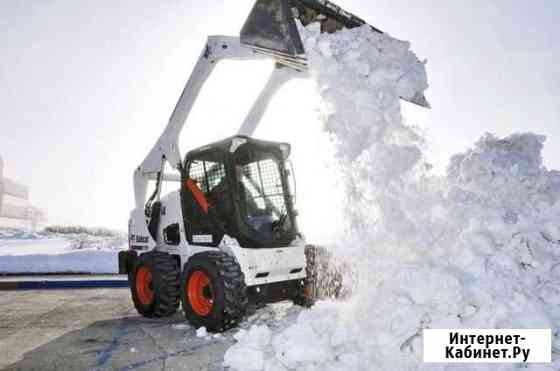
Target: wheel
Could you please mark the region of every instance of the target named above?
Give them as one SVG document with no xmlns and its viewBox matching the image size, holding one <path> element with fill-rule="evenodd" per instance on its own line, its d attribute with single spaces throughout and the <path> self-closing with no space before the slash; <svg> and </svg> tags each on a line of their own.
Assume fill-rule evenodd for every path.
<svg viewBox="0 0 560 371">
<path fill-rule="evenodd" d="M 326 248 L 318 246 L 309 245 L 305 247 L 306 265 L 306 278 L 304 281 L 304 285 L 299 288 L 294 303 L 301 306 L 310 307 L 319 299 L 328 297 L 332 298 L 336 298 L 340 296 L 342 291 L 342 267 L 336 265 L 331 253 Z"/>
<path fill-rule="evenodd" d="M 297 294 L 293 300 L 293 304 L 307 308 L 312 307 L 315 303 L 315 299 L 313 296 L 313 287 L 314 285 L 312 281 L 307 278 L 302 285 L 298 287 Z"/>
<path fill-rule="evenodd" d="M 170 254 L 159 252 L 148 252 L 140 255 L 136 261 L 133 269 L 129 277 L 129 281 L 132 297 L 135 307 L 140 314 L 146 317 L 163 317 L 171 315 L 175 313 L 179 305 L 179 282 L 180 272 L 176 261 Z"/>
<path fill-rule="evenodd" d="M 246 314 L 248 305 L 247 288 L 245 284 L 244 275 L 239 265 L 233 257 L 220 251 L 210 251 L 196 254 L 190 258 L 185 267 L 181 276 L 181 299 L 186 318 L 196 327 L 204 326 L 210 331 L 217 332 L 226 330 L 235 326 L 241 321 Z"/>
<path fill-rule="evenodd" d="M 316 286 L 318 272 L 317 271 L 317 258 L 319 250 L 316 246 L 309 245 L 305 247 L 306 267 L 306 277 L 302 285 L 298 286 L 297 295 L 293 300 L 293 304 L 308 308 L 312 307 L 317 299 Z"/>
</svg>

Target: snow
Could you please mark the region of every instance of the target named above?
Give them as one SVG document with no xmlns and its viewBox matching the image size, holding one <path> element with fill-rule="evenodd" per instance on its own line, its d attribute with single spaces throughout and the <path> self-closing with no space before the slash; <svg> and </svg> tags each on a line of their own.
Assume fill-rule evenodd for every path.
<svg viewBox="0 0 560 371">
<path fill-rule="evenodd" d="M 196 336 L 199 337 L 207 337 L 208 333 L 206 327 L 203 326 L 203 327 L 198 328 L 196 331 Z"/>
<path fill-rule="evenodd" d="M 173 324 L 172 327 L 173 329 L 178 330 L 182 330 L 189 329 L 191 326 L 189 324 L 185 323 L 181 323 L 177 324 Z"/>
<path fill-rule="evenodd" d="M 85 234 L 74 234 L 40 233 L 21 230 L 0 230 L 0 273 L 118 273 L 118 252 L 127 248 L 123 238 L 112 236 L 92 236 Z"/>
<path fill-rule="evenodd" d="M 265 325 L 254 325 L 248 330 L 241 329 L 234 337 L 238 342 L 227 351 L 224 356 L 224 361 L 226 365 L 235 369 L 241 369 L 249 371 L 253 371 L 262 370 L 264 367 L 264 353 L 269 344 L 271 336 L 271 330 Z"/>
<path fill-rule="evenodd" d="M 428 87 L 424 66 L 409 49 L 410 44 L 373 31 L 366 26 L 330 34 L 320 34 L 318 24 L 300 28 L 308 54 L 310 70 L 322 100 L 322 121 L 337 149 L 338 172 L 345 188 L 347 207 L 341 223 L 346 227 L 332 253 L 352 267 L 352 296 L 344 301 L 323 302 L 292 317 L 242 330 L 236 336 L 237 343 L 225 353 L 224 365 L 234 370 L 444 370 L 465 369 L 465 366 L 422 364 L 422 329 L 427 328 L 552 328 L 554 349 L 559 349 L 560 303 L 560 172 L 543 168 L 541 155 L 545 137 L 530 133 L 514 134 L 502 139 L 487 133 L 467 151 L 451 157 L 446 176 L 433 176 L 423 158 L 425 144 L 422 138 L 402 117 L 399 97 L 410 98 Z M 529 369 L 551 370 L 560 368 L 560 361 L 554 352 L 552 365 L 527 365 Z M 477 364 L 466 369 L 495 370 L 495 365 Z M 499 370 L 517 370 L 516 364 L 503 364 Z"/>
</svg>

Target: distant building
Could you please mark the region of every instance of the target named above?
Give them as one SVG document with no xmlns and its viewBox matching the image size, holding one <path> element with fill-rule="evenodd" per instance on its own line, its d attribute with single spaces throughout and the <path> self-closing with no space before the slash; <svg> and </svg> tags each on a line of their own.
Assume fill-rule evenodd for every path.
<svg viewBox="0 0 560 371">
<path fill-rule="evenodd" d="M 29 187 L 19 184 L 5 177 L 3 172 L 4 166 L 1 156 L 0 158 L 0 227 L 26 228 L 33 229 L 37 229 L 43 226 L 47 219 L 45 212 L 38 208 L 34 207 L 29 204 Z"/>
</svg>

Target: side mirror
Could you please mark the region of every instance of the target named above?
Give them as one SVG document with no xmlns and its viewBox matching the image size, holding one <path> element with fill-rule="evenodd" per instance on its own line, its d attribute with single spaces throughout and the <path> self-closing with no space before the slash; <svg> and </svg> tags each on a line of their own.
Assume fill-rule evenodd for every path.
<svg viewBox="0 0 560 371">
<path fill-rule="evenodd" d="M 164 242 L 169 245 L 173 245 L 175 246 L 180 244 L 180 227 L 178 223 L 174 223 L 174 224 L 169 225 L 163 229 L 163 234 Z"/>
</svg>

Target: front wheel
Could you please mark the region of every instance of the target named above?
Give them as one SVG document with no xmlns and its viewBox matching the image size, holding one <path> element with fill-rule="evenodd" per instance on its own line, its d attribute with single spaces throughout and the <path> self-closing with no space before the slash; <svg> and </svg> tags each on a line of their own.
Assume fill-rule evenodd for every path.
<svg viewBox="0 0 560 371">
<path fill-rule="evenodd" d="M 204 326 L 210 331 L 223 331 L 235 326 L 241 321 L 246 314 L 248 303 L 247 290 L 244 279 L 244 275 L 235 259 L 229 255 L 220 251 L 210 251 L 196 254 L 190 258 L 185 267 L 181 276 L 181 299 L 183 309 L 188 320 L 196 327 Z"/>
<path fill-rule="evenodd" d="M 136 260 L 134 267 L 129 276 L 129 283 L 131 290 L 132 297 L 135 307 L 140 314 L 146 317 L 163 317 L 171 315 L 175 313 L 179 304 L 179 270 L 178 265 L 175 259 L 167 253 L 157 252 L 149 252 L 141 255 Z"/>
</svg>

